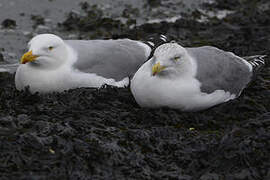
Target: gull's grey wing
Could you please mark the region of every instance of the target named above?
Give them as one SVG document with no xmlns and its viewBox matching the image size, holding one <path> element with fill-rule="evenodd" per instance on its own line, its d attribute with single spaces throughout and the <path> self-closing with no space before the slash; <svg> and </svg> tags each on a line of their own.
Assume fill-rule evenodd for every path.
<svg viewBox="0 0 270 180">
<path fill-rule="evenodd" d="M 201 83 L 201 92 L 211 93 L 216 90 L 224 90 L 234 94 L 235 94 L 237 97 L 250 81 L 252 77 L 252 72 L 247 64 L 243 60 L 243 59 L 237 56 L 230 52 L 226 52 L 217 48 L 208 46 L 193 48 L 186 48 L 189 54 L 196 60 L 197 64 L 197 73 L 196 77 Z"/>
<path fill-rule="evenodd" d="M 148 56 L 147 51 L 144 47 L 139 41 L 135 41 L 127 39 L 123 39 L 119 40 L 66 40 L 65 42 L 70 46 L 78 52 L 78 58 L 73 67 L 83 72 L 91 73 L 95 73 L 106 78 L 112 78 L 118 81 L 128 76 L 132 76 L 147 59 Z"/>
</svg>

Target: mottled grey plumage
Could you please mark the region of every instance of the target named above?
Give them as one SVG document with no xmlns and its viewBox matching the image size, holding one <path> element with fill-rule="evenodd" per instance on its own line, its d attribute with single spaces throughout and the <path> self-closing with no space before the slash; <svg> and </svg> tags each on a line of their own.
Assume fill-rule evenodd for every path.
<svg viewBox="0 0 270 180">
<path fill-rule="evenodd" d="M 92 40 L 88 41 L 76 40 L 65 40 L 65 42 L 78 52 L 78 60 L 75 62 L 74 67 L 79 70 L 83 72 L 91 73 L 95 73 L 106 78 L 113 78 L 117 81 L 121 80 L 128 76 L 132 76 L 145 61 L 148 55 L 146 54 L 145 50 L 142 45 L 138 44 L 138 41 L 135 41 L 127 39 L 123 39 L 119 40 Z M 107 60 L 111 63 L 106 63 Z"/>
<path fill-rule="evenodd" d="M 237 95 L 239 95 L 244 87 L 249 83 L 252 78 L 252 73 L 246 63 L 239 57 L 230 52 L 226 52 L 217 48 L 208 46 L 193 48 L 186 48 L 190 56 L 196 60 L 197 64 L 197 73 L 196 77 L 201 83 L 201 92 L 211 93 L 216 90 L 221 89 Z"/>
</svg>

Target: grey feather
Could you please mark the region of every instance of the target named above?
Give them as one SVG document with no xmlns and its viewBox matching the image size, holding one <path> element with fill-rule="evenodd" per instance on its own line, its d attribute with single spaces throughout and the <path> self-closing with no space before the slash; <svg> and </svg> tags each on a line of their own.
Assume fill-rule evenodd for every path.
<svg viewBox="0 0 270 180">
<path fill-rule="evenodd" d="M 252 78 L 252 72 L 246 64 L 237 56 L 232 53 L 221 50 L 217 48 L 208 46 L 193 48 L 187 48 L 188 53 L 196 60 L 197 64 L 197 73 L 196 77 L 201 83 L 201 92 L 211 93 L 217 90 L 224 90 L 234 94 L 238 96 L 251 80 Z"/>
<path fill-rule="evenodd" d="M 65 42 L 70 46 L 77 51 L 78 55 L 78 59 L 73 66 L 80 71 L 88 73 L 94 73 L 98 75 L 102 76 L 106 78 L 112 78 L 118 81 L 128 76 L 129 77 L 133 75 L 145 61 L 147 58 L 146 53 L 144 48 L 137 43 L 139 41 L 135 41 L 127 39 L 122 39 L 120 40 L 66 40 Z"/>
</svg>

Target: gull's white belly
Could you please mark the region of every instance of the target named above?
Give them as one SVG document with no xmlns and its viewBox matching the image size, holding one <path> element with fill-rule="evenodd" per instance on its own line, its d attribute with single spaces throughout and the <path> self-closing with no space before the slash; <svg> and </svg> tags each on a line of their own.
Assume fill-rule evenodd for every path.
<svg viewBox="0 0 270 180">
<path fill-rule="evenodd" d="M 68 86 L 71 86 L 71 83 L 69 83 L 71 80 L 69 76 L 70 76 L 68 70 L 58 70 L 60 69 L 54 70 L 47 70 L 49 71 L 33 68 L 30 67 L 32 66 L 24 65 L 20 65 L 17 70 L 16 72 L 15 79 L 16 88 L 19 90 L 24 90 L 25 87 L 29 86 L 30 91 L 33 92 L 42 92 L 61 91 L 66 90 Z"/>
<path fill-rule="evenodd" d="M 16 71 L 15 80 L 16 88 L 19 90 L 24 90 L 28 85 L 30 92 L 39 92 L 43 93 L 54 92 L 61 92 L 65 90 L 77 88 L 82 87 L 100 87 L 104 84 L 113 85 L 113 86 L 122 87 L 127 86 L 129 82 L 128 78 L 124 78 L 123 80 L 117 82 L 113 79 L 108 79 L 97 75 L 93 73 L 85 73 L 71 69 L 70 66 L 64 66 L 60 68 L 53 70 L 47 70 L 34 68 L 26 64 L 27 65 L 20 65 Z"/>
<path fill-rule="evenodd" d="M 215 105 L 235 98 L 235 95 L 229 93 L 222 90 L 217 90 L 210 94 L 205 93 L 201 92 L 200 87 L 200 82 L 196 79 L 192 77 L 178 78 L 174 80 L 160 77 L 156 76 L 152 76 L 145 72 L 137 72 L 134 77 L 131 83 L 131 90 L 138 104 L 143 107 L 150 107 L 154 108 L 157 107 L 169 107 L 186 111 L 195 111 L 205 109 Z"/>
</svg>

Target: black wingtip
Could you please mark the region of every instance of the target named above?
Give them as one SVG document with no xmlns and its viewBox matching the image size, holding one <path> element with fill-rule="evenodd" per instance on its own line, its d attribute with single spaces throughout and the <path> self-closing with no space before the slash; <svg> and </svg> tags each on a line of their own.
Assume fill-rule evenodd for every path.
<svg viewBox="0 0 270 180">
<path fill-rule="evenodd" d="M 266 61 L 269 60 L 268 56 L 266 55 L 256 55 L 252 56 L 244 57 L 245 60 L 250 64 L 251 64 L 251 65 L 253 69 L 252 72 L 253 70 L 253 78 L 251 79 L 255 79 L 260 71 L 262 70 L 264 66 L 265 66 L 270 62 Z"/>
<path fill-rule="evenodd" d="M 169 42 L 168 38 L 164 35 L 163 34 L 160 34 L 156 35 L 152 35 L 146 38 L 147 39 L 143 42 L 146 44 L 151 47 L 151 49 L 155 48 L 165 43 Z"/>
<path fill-rule="evenodd" d="M 170 42 L 169 38 L 162 34 L 157 34 L 159 35 L 152 35 L 145 39 L 147 40 L 143 41 L 143 42 L 151 48 L 151 53 L 148 58 L 149 60 L 152 57 L 154 52 L 156 48 L 163 44 L 168 43 Z"/>
<path fill-rule="evenodd" d="M 265 66 L 265 63 L 266 65 L 265 58 L 268 56 L 264 55 L 259 55 L 251 57 L 250 61 L 247 61 L 252 65 L 253 69 L 253 72 L 256 73 Z"/>
</svg>

